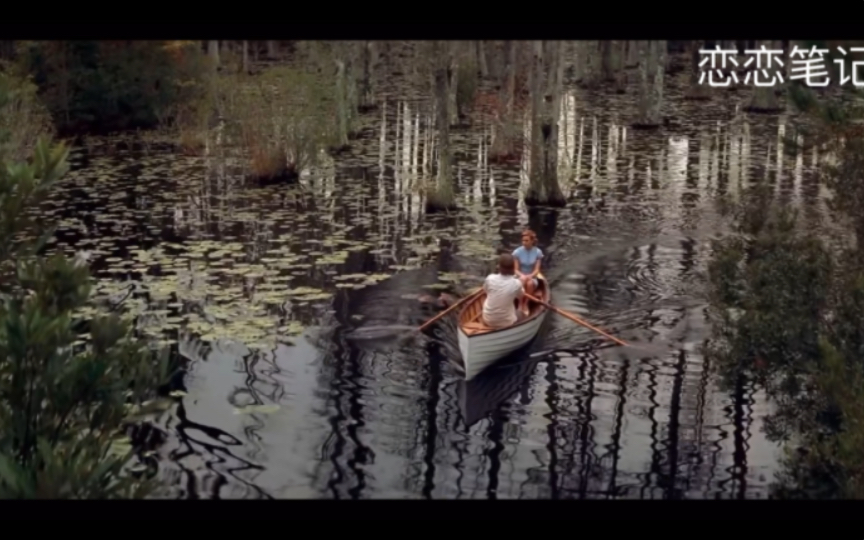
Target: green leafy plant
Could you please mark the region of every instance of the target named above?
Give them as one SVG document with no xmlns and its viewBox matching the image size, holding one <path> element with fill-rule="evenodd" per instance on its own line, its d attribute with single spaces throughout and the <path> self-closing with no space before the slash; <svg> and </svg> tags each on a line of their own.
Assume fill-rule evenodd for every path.
<svg viewBox="0 0 864 540">
<path fill-rule="evenodd" d="M 181 123 L 197 122 L 200 112 L 198 105 L 205 99 L 208 89 L 205 83 L 211 70 L 199 46 L 175 46 L 176 42 L 150 41 L 29 41 L 21 42 L 18 53 L 18 67 L 31 74 L 60 131 L 116 131 L 139 128 L 152 128 L 174 117 Z"/>
<path fill-rule="evenodd" d="M 829 203 L 834 217 L 846 225 L 845 231 L 833 238 L 822 237 L 799 226 L 795 214 L 771 204 L 770 186 L 758 186 L 750 190 L 743 205 L 732 209 L 736 227 L 732 235 L 715 243 L 709 270 L 711 310 L 714 328 L 706 349 L 707 358 L 721 371 L 727 383 L 742 377 L 758 381 L 775 401 L 776 411 L 765 420 L 768 437 L 789 442 L 783 468 L 773 488 L 775 498 L 864 498 L 864 391 L 861 386 L 864 379 L 864 284 L 864 244 L 864 190 L 860 178 L 864 175 L 862 111 L 855 101 L 841 102 L 820 99 L 809 89 L 792 84 L 788 97 L 805 113 L 797 130 L 827 158 L 820 166 L 820 179 L 835 195 Z"/>
<path fill-rule="evenodd" d="M 0 270 L 4 284 L 0 301 L 0 498 L 117 498 L 142 497 L 158 486 L 153 480 L 142 478 L 130 469 L 132 448 L 122 448 L 129 409 L 143 404 L 166 379 L 166 363 L 130 337 L 129 329 L 116 315 L 106 315 L 83 321 L 75 314 L 90 303 L 90 275 L 85 265 L 60 255 L 45 257 L 39 254 L 52 231 L 38 231 L 35 221 L 27 218 L 68 170 L 66 147 L 51 145 L 46 137 L 39 139 L 29 163 L 12 160 L 9 141 L 13 139 L 8 131 L 0 134 L 5 144 L 0 147 Z M 9 82 L 4 74 L 0 74 L 0 118 L 10 105 Z M 80 327 L 90 330 L 82 336 Z"/>
</svg>

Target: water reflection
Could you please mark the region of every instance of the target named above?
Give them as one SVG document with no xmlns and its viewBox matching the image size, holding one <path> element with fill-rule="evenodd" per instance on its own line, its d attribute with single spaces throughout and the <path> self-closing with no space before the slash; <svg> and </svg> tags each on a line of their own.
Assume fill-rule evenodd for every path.
<svg viewBox="0 0 864 540">
<path fill-rule="evenodd" d="M 719 104 L 688 109 L 680 115 L 681 128 L 645 132 L 629 130 L 636 107 L 632 93 L 610 96 L 570 89 L 562 102 L 560 153 L 561 187 L 572 203 L 564 210 L 529 210 L 524 203 L 529 154 L 517 165 L 493 165 L 488 160 L 489 127 L 478 119 L 473 129 L 453 132 L 461 212 L 451 215 L 425 216 L 421 188 L 435 176 L 434 110 L 389 80 L 378 111 L 362 119 L 370 125 L 351 153 L 304 174 L 304 189 L 243 187 L 234 163 L 217 144 L 205 158 L 88 153 L 89 165 L 76 171 L 61 191 L 58 206 L 70 215 L 61 225 L 59 249 L 93 248 L 100 280 L 129 279 L 139 282 L 132 303 L 149 314 L 137 322 L 140 333 L 168 340 L 184 329 L 178 348 L 189 361 L 185 395 L 175 409 L 154 422 L 167 441 L 156 452 L 172 498 L 703 498 L 762 497 L 777 465 L 776 451 L 761 431 L 767 400 L 744 379 L 730 392 L 720 391 L 697 347 L 708 334 L 701 303 L 707 239 L 725 226 L 713 206 L 719 193 L 739 197 L 751 182 L 774 181 L 778 192 L 816 216 L 824 210 L 813 172 L 817 149 L 784 155 L 785 119 L 739 116 Z M 464 384 L 447 360 L 456 352 L 452 321 L 436 328 L 434 340 L 411 337 L 373 346 L 344 339 L 343 332 L 361 325 L 417 325 L 435 312 L 416 300 L 462 279 L 456 272 L 483 277 L 496 250 L 513 248 L 523 227 L 536 229 L 548 259 L 554 302 L 631 341 L 656 346 L 646 353 L 612 347 L 588 330 L 556 316 L 528 354 L 539 354 Z M 71 219 L 89 221 L 86 235 Z M 147 259 L 130 262 L 138 251 L 148 252 Z"/>
</svg>

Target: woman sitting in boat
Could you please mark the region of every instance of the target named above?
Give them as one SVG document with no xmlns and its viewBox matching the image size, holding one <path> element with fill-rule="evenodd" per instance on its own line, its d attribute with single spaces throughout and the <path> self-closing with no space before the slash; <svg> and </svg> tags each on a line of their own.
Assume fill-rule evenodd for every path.
<svg viewBox="0 0 864 540">
<path fill-rule="evenodd" d="M 536 246 L 537 240 L 536 234 L 531 230 L 527 230 L 522 233 L 522 246 L 513 251 L 515 273 L 527 294 L 533 295 L 538 286 L 538 282 L 537 278 L 540 273 L 543 252 Z M 522 296 L 521 309 L 526 315 L 529 313 L 527 301 L 527 297 Z"/>
<path fill-rule="evenodd" d="M 488 275 L 483 285 L 486 296 L 483 306 L 482 317 L 485 324 L 491 328 L 504 328 L 514 324 L 524 317 L 516 309 L 515 302 L 523 297 L 525 291 L 520 280 L 515 278 L 515 260 L 513 256 L 507 253 L 500 255 L 498 262 L 498 273 Z"/>
</svg>

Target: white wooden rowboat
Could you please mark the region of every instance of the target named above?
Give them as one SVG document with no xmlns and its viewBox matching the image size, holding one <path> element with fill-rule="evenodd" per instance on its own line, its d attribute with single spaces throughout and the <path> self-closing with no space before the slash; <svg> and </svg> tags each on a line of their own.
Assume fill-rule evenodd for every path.
<svg viewBox="0 0 864 540">
<path fill-rule="evenodd" d="M 529 316 L 511 326 L 499 329 L 488 328 L 482 321 L 482 310 L 486 295 L 482 292 L 459 311 L 458 321 L 458 340 L 465 380 L 469 382 L 488 367 L 529 343 L 537 334 L 548 312 L 545 306 L 529 301 Z M 538 276 L 538 286 L 533 295 L 547 303 L 551 299 L 547 282 L 542 274 Z"/>
</svg>

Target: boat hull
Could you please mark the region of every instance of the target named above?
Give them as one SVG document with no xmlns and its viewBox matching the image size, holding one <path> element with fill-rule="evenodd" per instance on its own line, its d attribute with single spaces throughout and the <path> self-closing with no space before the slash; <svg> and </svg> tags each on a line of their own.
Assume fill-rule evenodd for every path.
<svg viewBox="0 0 864 540">
<path fill-rule="evenodd" d="M 458 340 L 465 380 L 469 381 L 492 365 L 530 343 L 537 335 L 548 314 L 547 309 L 541 305 L 533 305 L 528 318 L 504 329 L 482 329 L 482 323 L 477 323 L 486 294 L 482 294 L 477 299 L 463 309 L 459 316 L 458 333 Z M 535 293 L 541 299 L 548 302 L 549 296 L 547 283 L 541 275 L 541 285 Z"/>
<path fill-rule="evenodd" d="M 522 325 L 498 333 L 469 336 L 460 328 L 458 332 L 459 347 L 462 358 L 466 381 L 470 381 L 490 366 L 526 345 L 535 338 L 548 313 L 544 313 Z"/>
</svg>

